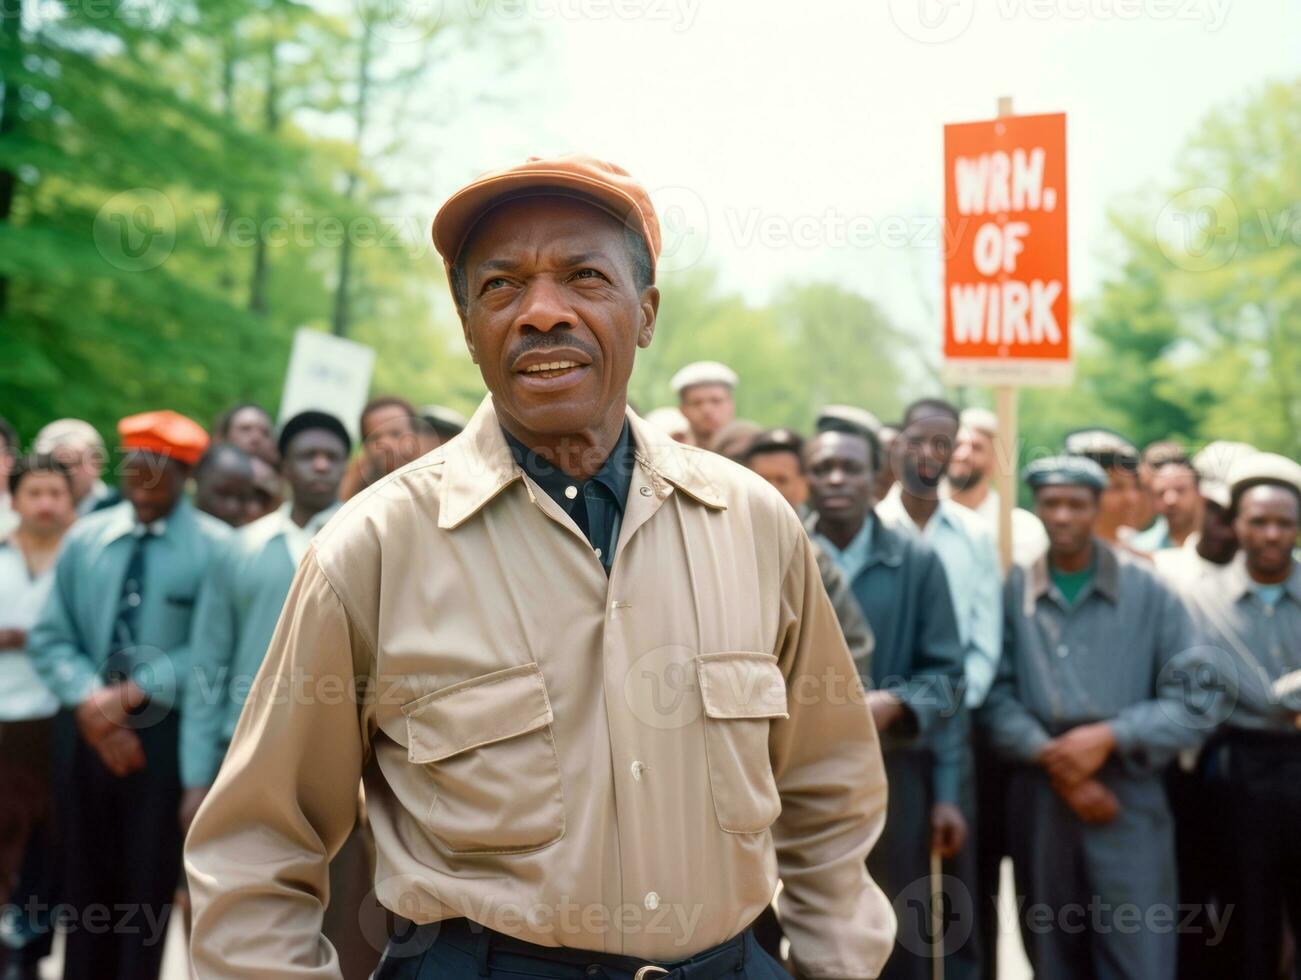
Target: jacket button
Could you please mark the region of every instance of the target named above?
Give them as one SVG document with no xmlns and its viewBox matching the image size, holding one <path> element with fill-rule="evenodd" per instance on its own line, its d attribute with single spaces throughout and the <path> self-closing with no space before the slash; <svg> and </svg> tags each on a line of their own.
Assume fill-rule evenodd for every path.
<svg viewBox="0 0 1301 980">
<path fill-rule="evenodd" d="M 645 896 L 644 904 L 646 908 L 653 911 L 658 908 L 660 899 L 656 892 L 652 891 Z"/>
</svg>

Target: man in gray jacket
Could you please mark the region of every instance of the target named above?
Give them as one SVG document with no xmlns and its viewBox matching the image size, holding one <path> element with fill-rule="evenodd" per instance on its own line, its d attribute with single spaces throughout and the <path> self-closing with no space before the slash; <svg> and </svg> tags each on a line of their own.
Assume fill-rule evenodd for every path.
<svg viewBox="0 0 1301 980">
<path fill-rule="evenodd" d="M 996 682 L 980 714 L 995 749 L 1014 766 L 1008 794 L 1009 838 L 1021 896 L 1023 937 L 1035 975 L 1060 980 L 1103 978 L 1174 980 L 1177 903 L 1173 827 L 1161 779 L 1162 768 L 1181 750 L 1197 745 L 1219 719 L 1222 703 L 1205 649 L 1198 647 L 1190 618 L 1176 597 L 1145 566 L 1093 536 L 1107 474 L 1092 460 L 1068 456 L 1038 461 L 1025 473 L 1050 540 L 1049 552 L 1029 568 L 1013 568 L 1005 588 L 1005 647 Z"/>
</svg>

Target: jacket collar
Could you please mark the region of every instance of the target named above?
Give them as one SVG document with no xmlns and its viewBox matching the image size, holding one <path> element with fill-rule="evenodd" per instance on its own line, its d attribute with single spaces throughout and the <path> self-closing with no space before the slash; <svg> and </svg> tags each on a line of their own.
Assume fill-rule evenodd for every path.
<svg viewBox="0 0 1301 980">
<path fill-rule="evenodd" d="M 1120 591 L 1120 562 L 1114 549 L 1096 536 L 1093 540 L 1095 553 L 1093 577 L 1088 590 L 1101 594 L 1113 604 L 1118 604 Z M 1027 615 L 1031 614 L 1039 598 L 1049 595 L 1053 588 L 1049 567 L 1049 557 L 1046 551 L 1032 565 L 1028 566 L 1025 578 L 1025 607 Z"/>
<path fill-rule="evenodd" d="M 484 399 L 463 431 L 437 451 L 442 454 L 443 474 L 438 527 L 445 529 L 456 528 L 472 517 L 507 487 L 524 476 L 503 434 L 490 394 Z M 669 485 L 709 508 L 725 510 L 726 502 L 720 490 L 709 480 L 702 465 L 704 451 L 676 443 L 648 424 L 629 409 L 627 413 L 638 463 L 647 473 L 659 496 L 667 495 Z"/>
<path fill-rule="evenodd" d="M 129 501 L 123 500 L 106 511 L 105 541 L 111 542 L 120 538 L 141 533 L 138 529 L 142 527 L 137 520 L 133 506 Z M 169 538 L 192 518 L 192 504 L 183 496 L 165 517 L 154 522 L 149 526 L 158 537 Z"/>
</svg>

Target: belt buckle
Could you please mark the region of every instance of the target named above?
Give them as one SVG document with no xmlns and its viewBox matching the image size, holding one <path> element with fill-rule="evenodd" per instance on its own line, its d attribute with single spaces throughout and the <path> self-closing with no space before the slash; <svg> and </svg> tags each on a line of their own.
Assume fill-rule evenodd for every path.
<svg viewBox="0 0 1301 980">
<path fill-rule="evenodd" d="M 648 980 L 649 977 L 665 975 L 670 974 L 669 970 L 660 966 L 651 964 L 647 964 L 639 968 L 634 975 L 634 980 Z"/>
</svg>

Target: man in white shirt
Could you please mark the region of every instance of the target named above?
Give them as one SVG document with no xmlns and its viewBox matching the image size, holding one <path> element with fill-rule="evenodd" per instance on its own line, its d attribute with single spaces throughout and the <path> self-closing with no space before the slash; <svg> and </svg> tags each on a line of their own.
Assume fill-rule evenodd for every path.
<svg viewBox="0 0 1301 980">
<path fill-rule="evenodd" d="M 1000 539 L 1000 495 L 992 484 L 998 434 L 997 416 L 985 409 L 971 408 L 961 412 L 961 424 L 948 472 L 948 488 L 953 501 L 975 512 L 985 523 L 997 544 Z M 1012 510 L 1012 559 L 1018 565 L 1030 565 L 1047 550 L 1048 540 L 1042 524 L 1033 513 L 1019 507 Z"/>
<path fill-rule="evenodd" d="M 54 565 L 61 539 L 75 518 L 70 475 L 50 456 L 16 459 L 5 484 L 19 523 L 9 536 L 0 542 L 0 826 L 7 829 L 0 841 L 0 881 L 6 886 L 17 878 L 5 915 L 6 977 L 35 978 L 38 960 L 49 952 L 51 932 L 43 914 L 36 911 L 49 897 L 42 888 L 48 862 L 48 842 L 43 831 L 50 794 L 54 718 L 59 703 L 34 671 L 27 654 L 27 635 L 52 586 Z"/>
</svg>

